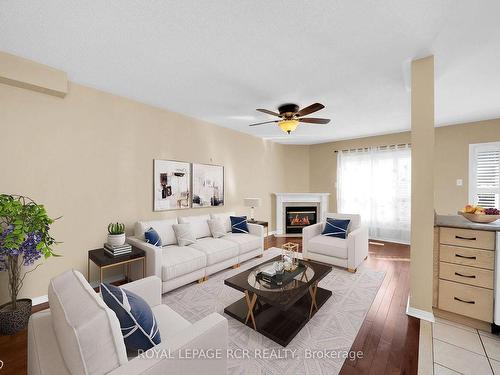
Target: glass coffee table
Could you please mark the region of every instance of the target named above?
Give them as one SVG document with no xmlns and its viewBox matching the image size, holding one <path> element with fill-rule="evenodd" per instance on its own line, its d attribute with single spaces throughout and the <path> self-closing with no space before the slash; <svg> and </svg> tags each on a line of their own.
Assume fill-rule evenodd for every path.
<svg viewBox="0 0 500 375">
<path fill-rule="evenodd" d="M 332 295 L 331 291 L 318 287 L 318 282 L 326 276 L 333 269 L 329 265 L 317 262 L 300 260 L 300 268 L 290 277 L 283 276 L 282 285 L 265 281 L 259 277 L 259 273 L 277 261 L 281 260 L 281 255 L 225 280 L 225 284 L 244 293 L 244 297 L 224 309 L 225 313 L 281 345 L 286 347 L 302 328 L 314 315 L 328 299 Z"/>
</svg>

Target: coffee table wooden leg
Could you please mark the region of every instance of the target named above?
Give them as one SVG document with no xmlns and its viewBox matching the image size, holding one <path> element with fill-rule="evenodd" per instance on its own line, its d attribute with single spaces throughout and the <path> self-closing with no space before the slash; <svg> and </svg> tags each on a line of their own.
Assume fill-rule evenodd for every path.
<svg viewBox="0 0 500 375">
<path fill-rule="evenodd" d="M 257 295 L 254 293 L 251 299 L 249 293 L 246 289 L 245 291 L 245 299 L 247 304 L 248 310 L 248 311 L 245 322 L 246 325 L 248 321 L 250 317 L 251 318 L 254 330 L 257 330 L 256 325 L 255 318 L 253 313 L 253 309 L 257 300 Z"/>
<path fill-rule="evenodd" d="M 315 283 L 309 287 L 309 292 L 311 296 L 311 305 L 310 310 L 309 319 L 311 319 L 313 310 L 313 308 L 315 308 L 317 312 L 318 309 L 316 301 L 317 285 L 317 283 Z"/>
</svg>

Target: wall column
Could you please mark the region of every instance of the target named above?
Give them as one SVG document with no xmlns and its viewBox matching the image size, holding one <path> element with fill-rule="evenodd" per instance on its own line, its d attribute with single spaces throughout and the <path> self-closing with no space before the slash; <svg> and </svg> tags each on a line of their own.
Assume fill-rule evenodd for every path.
<svg viewBox="0 0 500 375">
<path fill-rule="evenodd" d="M 410 315 L 429 320 L 433 319 L 432 311 L 433 269 L 433 238 L 434 216 L 434 83 L 434 56 L 429 56 L 424 58 L 412 61 L 411 68 L 411 136 L 412 158 L 411 165 L 412 169 L 411 176 L 411 263 L 410 267 L 411 277 L 409 311 Z"/>
</svg>

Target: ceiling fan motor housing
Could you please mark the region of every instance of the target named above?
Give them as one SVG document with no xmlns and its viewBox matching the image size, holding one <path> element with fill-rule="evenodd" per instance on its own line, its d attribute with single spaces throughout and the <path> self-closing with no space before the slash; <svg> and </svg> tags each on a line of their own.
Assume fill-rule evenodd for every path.
<svg viewBox="0 0 500 375">
<path fill-rule="evenodd" d="M 284 104 L 278 107 L 278 110 L 280 114 L 287 118 L 293 118 L 293 117 L 299 110 L 299 106 L 295 104 L 291 103 L 286 103 L 288 104 Z"/>
</svg>

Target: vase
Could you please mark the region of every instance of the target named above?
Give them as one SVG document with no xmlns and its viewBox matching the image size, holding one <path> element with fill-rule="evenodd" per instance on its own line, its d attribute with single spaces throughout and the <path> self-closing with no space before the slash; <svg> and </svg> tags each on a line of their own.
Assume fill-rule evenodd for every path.
<svg viewBox="0 0 500 375">
<path fill-rule="evenodd" d="M 120 246 L 124 244 L 125 244 L 126 236 L 125 238 L 125 233 L 121 234 L 117 234 L 113 235 L 112 234 L 108 234 L 108 237 L 107 244 L 113 246 Z"/>
<path fill-rule="evenodd" d="M 32 306 L 32 299 L 18 299 L 17 302 L 17 308 L 12 310 L 12 306 L 11 302 L 4 304 L 0 306 L 0 335 L 12 335 L 26 328 L 31 314 Z"/>
</svg>

